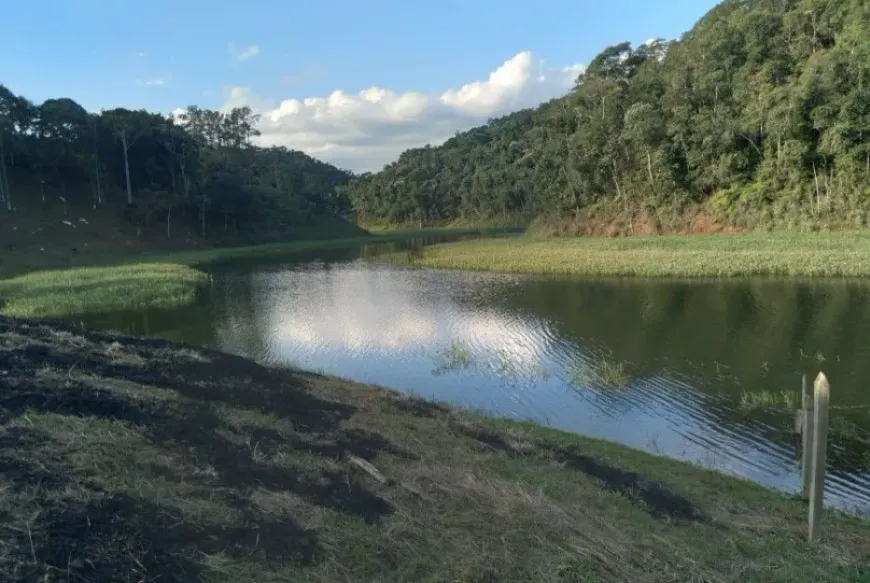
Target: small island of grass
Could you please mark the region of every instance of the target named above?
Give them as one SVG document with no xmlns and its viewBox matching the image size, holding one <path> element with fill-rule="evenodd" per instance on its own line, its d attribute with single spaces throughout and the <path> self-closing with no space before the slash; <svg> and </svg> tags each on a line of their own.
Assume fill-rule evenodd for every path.
<svg viewBox="0 0 870 583">
<path fill-rule="evenodd" d="M 142 263 L 109 267 L 90 267 L 34 272 L 0 281 L 0 312 L 11 316 L 54 317 L 145 307 L 166 308 L 192 302 L 200 286 L 208 281 L 208 274 L 182 264 L 160 263 Z"/>
</svg>

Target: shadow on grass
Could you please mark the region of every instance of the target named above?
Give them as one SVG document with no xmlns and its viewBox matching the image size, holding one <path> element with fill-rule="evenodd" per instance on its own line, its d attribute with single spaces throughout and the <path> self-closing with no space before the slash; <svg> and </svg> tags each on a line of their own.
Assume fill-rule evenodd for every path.
<svg viewBox="0 0 870 583">
<path fill-rule="evenodd" d="M 316 534 L 288 518 L 262 510 L 253 499 L 256 490 L 294 496 L 305 504 L 355 517 L 371 524 L 393 511 L 392 505 L 361 483 L 339 463 L 350 455 L 372 460 L 381 452 L 412 458 L 378 433 L 340 426 L 354 414 L 354 406 L 319 398 L 306 390 L 304 377 L 294 372 L 271 369 L 244 359 L 216 352 L 190 351 L 163 341 L 75 331 L 61 324 L 40 324 L 0 317 L 0 341 L 0 363 L 0 533 L 15 544 L 0 547 L 0 579 L 14 581 L 41 580 L 53 573 L 68 581 L 204 581 L 204 556 L 221 553 L 231 559 L 256 556 L 257 562 L 306 565 L 315 563 L 322 552 Z M 106 476 L 93 476 L 101 455 L 93 452 L 93 467 L 66 458 L 70 444 L 57 442 L 52 435 L 22 426 L 21 420 L 40 414 L 124 422 L 147 445 L 180 462 L 169 468 L 136 451 L 109 452 L 125 456 L 138 479 L 174 483 L 176 497 L 194 495 L 226 508 L 236 518 L 224 524 L 182 516 L 187 499 L 157 499 L 105 486 Z M 149 387 L 172 391 L 172 399 L 148 396 Z M 291 453 L 304 452 L 315 461 L 306 465 Z M 208 473 L 190 473 L 189 467 L 209 467 Z M 28 490 L 14 502 L 2 498 Z M 120 356 L 105 347 L 121 344 Z M 134 355 L 133 364 L 123 362 L 124 355 Z M 267 420 L 280 418 L 280 430 Z"/>
<path fill-rule="evenodd" d="M 208 530 L 186 523 L 164 506 L 124 494 L 111 494 L 78 504 L 57 503 L 44 505 L 27 530 L 11 538 L 20 552 L 30 548 L 30 553 L 20 557 L 18 568 L 11 580 L 25 581 L 44 580 L 39 574 L 55 572 L 64 581 L 108 582 L 113 581 L 151 581 L 184 582 L 203 580 L 202 555 L 222 554 L 234 559 L 257 555 L 259 560 L 268 564 L 284 564 L 309 565 L 314 563 L 320 550 L 314 534 L 297 526 L 291 521 L 270 522 L 252 515 L 238 528 Z"/>
<path fill-rule="evenodd" d="M 528 452 L 519 452 L 501 436 L 480 427 L 456 424 L 451 424 L 453 430 L 475 441 L 489 449 L 503 453 L 513 457 L 532 455 L 550 458 L 599 481 L 604 489 L 618 493 L 630 499 L 639 501 L 654 518 L 687 521 L 709 521 L 707 517 L 687 499 L 666 489 L 663 485 L 647 480 L 637 473 L 630 472 L 596 459 L 583 453 L 577 448 L 552 447 L 538 442 L 534 451 Z"/>
<path fill-rule="evenodd" d="M 446 407 L 437 403 L 427 401 L 421 398 L 413 397 L 408 397 L 400 400 L 396 399 L 391 401 L 392 406 L 401 412 L 419 417 L 434 418 L 449 414 L 450 410 Z"/>
</svg>

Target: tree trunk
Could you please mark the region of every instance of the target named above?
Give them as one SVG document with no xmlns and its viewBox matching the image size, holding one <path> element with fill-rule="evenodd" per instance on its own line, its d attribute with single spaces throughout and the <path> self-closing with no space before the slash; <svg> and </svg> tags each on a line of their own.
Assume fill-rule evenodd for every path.
<svg viewBox="0 0 870 583">
<path fill-rule="evenodd" d="M 204 195 L 201 204 L 201 234 L 204 238 L 206 235 L 206 199 Z"/>
<path fill-rule="evenodd" d="M 624 195 L 619 183 L 616 165 L 616 161 L 612 161 L 612 175 L 618 198 L 623 200 L 625 212 L 628 213 L 628 200 Z"/>
<path fill-rule="evenodd" d="M 6 202 L 7 210 L 11 210 L 10 206 L 11 202 L 11 197 L 7 194 L 5 184 L 4 178 L 5 174 L 5 168 L 2 166 L 0 166 L 0 203 Z"/>
<path fill-rule="evenodd" d="M 182 175 L 182 180 L 184 185 L 185 197 L 186 200 L 189 200 L 190 192 L 190 185 L 189 180 L 186 173 L 186 166 L 183 160 L 179 160 L 179 165 Z"/>
<path fill-rule="evenodd" d="M 2 183 L 7 212 L 12 210 L 11 195 L 11 191 L 8 178 L 8 171 L 6 165 L 6 159 L 5 150 L 2 138 L 0 135 L 0 180 Z"/>
<path fill-rule="evenodd" d="M 654 187 L 655 183 L 653 175 L 651 159 L 651 155 L 649 151 L 647 151 L 648 172 L 651 185 Z"/>
<path fill-rule="evenodd" d="M 577 213 L 579 214 L 579 211 L 581 204 L 580 198 L 577 191 L 574 186 L 568 173 L 566 165 L 563 162 L 562 167 L 563 173 L 570 190 L 571 190 L 574 206 Z"/>
<path fill-rule="evenodd" d="M 100 173 L 100 163 L 98 141 L 97 125 L 95 121 L 93 124 L 93 136 L 94 158 L 94 171 L 96 190 L 96 203 L 98 207 L 103 203 L 102 196 L 102 187 Z"/>
<path fill-rule="evenodd" d="M 7 190 L 5 180 L 5 162 L 0 157 L 0 202 L 4 202 L 5 200 L 7 211 L 11 211 L 11 197 Z M 0 156 L 2 156 L 1 152 Z"/>
<path fill-rule="evenodd" d="M 127 199 L 127 205 L 133 205 L 131 180 L 130 175 L 128 153 L 129 147 L 127 139 L 127 135 L 126 128 L 123 128 L 120 134 L 121 135 L 124 159 L 126 183 Z"/>
<path fill-rule="evenodd" d="M 97 205 L 101 205 L 103 201 L 102 196 L 102 189 L 100 173 L 99 168 L 99 159 L 97 159 L 95 171 L 96 183 Z"/>
<path fill-rule="evenodd" d="M 175 197 L 177 189 L 176 184 L 176 174 L 174 166 L 170 160 L 169 168 L 170 172 L 171 186 L 171 194 Z"/>
</svg>

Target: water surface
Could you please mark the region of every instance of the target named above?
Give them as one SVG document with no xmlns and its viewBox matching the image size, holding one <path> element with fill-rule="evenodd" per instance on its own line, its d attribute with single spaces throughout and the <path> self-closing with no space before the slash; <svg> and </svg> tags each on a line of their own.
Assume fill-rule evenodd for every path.
<svg viewBox="0 0 870 583">
<path fill-rule="evenodd" d="M 403 247 L 399 244 L 379 244 L 213 268 L 214 283 L 197 304 L 176 310 L 105 314 L 84 319 L 92 326 L 182 340 L 274 363 L 282 363 L 402 390 L 503 416 L 526 419 L 690 461 L 794 493 L 799 483 L 793 428 L 802 375 L 828 374 L 832 385 L 832 438 L 827 502 L 859 512 L 870 512 L 870 362 L 870 284 L 846 281 L 747 280 L 739 281 L 586 280 L 424 270 L 373 264 L 364 258 Z"/>
</svg>

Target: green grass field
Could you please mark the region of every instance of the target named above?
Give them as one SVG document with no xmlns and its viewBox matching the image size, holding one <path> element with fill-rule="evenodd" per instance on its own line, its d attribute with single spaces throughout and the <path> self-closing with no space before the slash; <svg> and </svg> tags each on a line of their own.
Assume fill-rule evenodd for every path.
<svg viewBox="0 0 870 583">
<path fill-rule="evenodd" d="M 279 582 L 432 582 L 637 583 L 672 582 L 763 583 L 866 583 L 870 574 L 870 522 L 829 510 L 824 515 L 822 540 L 806 543 L 806 505 L 798 500 L 725 475 L 609 443 L 516 422 L 491 419 L 377 388 L 294 370 L 270 368 L 242 358 L 153 340 L 83 332 L 38 321 L 0 317 L 0 356 L 6 384 L 0 398 L 0 580 L 18 583 L 34 581 Z"/>
<path fill-rule="evenodd" d="M 36 272 L 0 281 L 0 313 L 13 316 L 42 317 L 59 317 L 76 314 L 144 307 L 171 307 L 191 302 L 195 299 L 198 288 L 208 281 L 208 275 L 185 265 L 162 263 L 144 263 L 109 267 L 90 267 Z"/>
<path fill-rule="evenodd" d="M 410 257 L 411 262 L 425 267 L 501 272 L 588 276 L 693 277 L 775 276 L 808 277 L 870 277 L 870 231 L 829 233 L 754 233 L 734 235 L 661 236 L 657 237 L 544 239 L 521 237 L 467 241 L 438 245 L 426 248 L 420 257 Z"/>
</svg>

